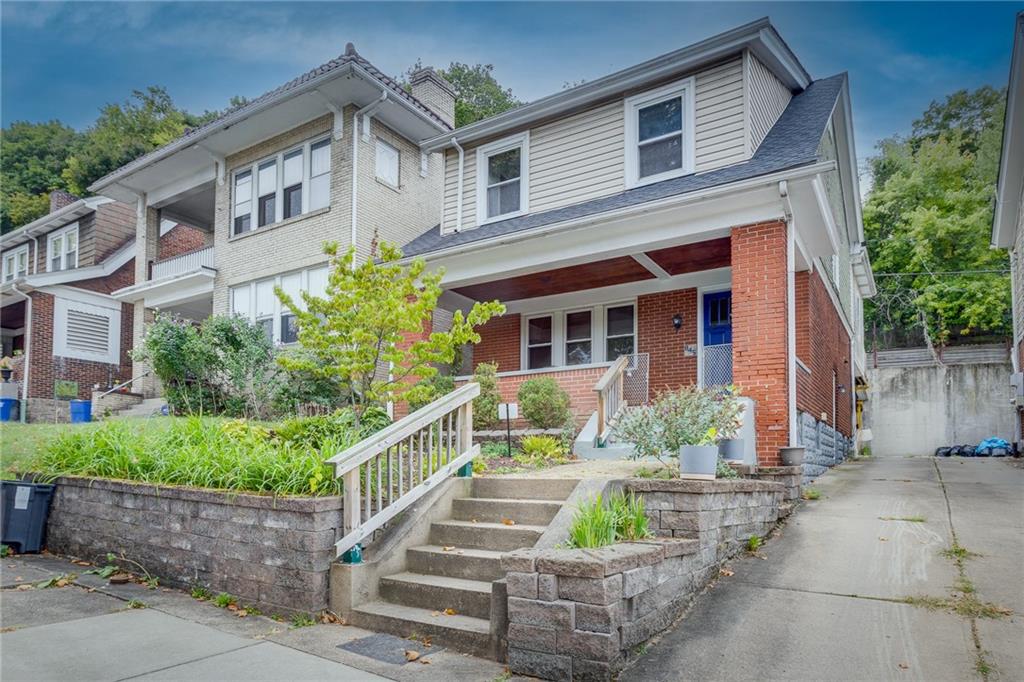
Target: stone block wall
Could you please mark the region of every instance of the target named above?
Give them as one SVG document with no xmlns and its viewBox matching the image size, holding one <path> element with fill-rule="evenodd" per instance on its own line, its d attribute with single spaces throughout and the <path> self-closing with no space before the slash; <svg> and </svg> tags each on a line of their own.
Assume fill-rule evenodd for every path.
<svg viewBox="0 0 1024 682">
<path fill-rule="evenodd" d="M 853 446 L 853 440 L 826 423 L 817 420 L 811 415 L 802 411 L 799 416 L 798 443 L 806 448 L 803 469 L 803 482 L 810 482 L 832 467 L 844 461 Z"/>
<path fill-rule="evenodd" d="M 144 398 L 141 394 L 133 393 L 126 393 L 117 391 L 103 395 L 103 392 L 93 390 L 91 399 L 93 419 L 98 420 L 104 417 L 105 412 L 109 410 L 113 412 L 130 408 L 140 403 Z"/>
<path fill-rule="evenodd" d="M 765 536 L 777 520 L 784 493 L 783 484 L 749 480 L 686 481 L 674 480 L 627 480 L 623 487 L 643 496 L 655 537 L 644 541 L 612 545 L 596 549 L 520 549 L 502 556 L 502 568 L 507 572 L 508 612 L 508 662 L 511 672 L 552 680 L 612 680 L 635 649 L 672 624 L 683 612 L 695 594 L 717 574 L 720 563 L 739 551 L 751 535 Z"/>
<path fill-rule="evenodd" d="M 179 587 L 201 584 L 215 593 L 226 592 L 269 613 L 313 613 L 328 607 L 329 568 L 335 558 L 334 543 L 342 521 L 342 497 L 284 498 L 70 477 L 59 479 L 48 522 L 47 546 L 50 551 L 91 561 L 102 561 L 107 552 L 121 553 L 142 565 L 163 583 Z"/>
<path fill-rule="evenodd" d="M 803 470 L 803 466 L 791 466 L 761 467 L 746 465 L 737 465 L 732 466 L 742 478 L 774 482 L 782 484 L 784 488 L 784 502 L 790 502 L 800 499 Z"/>
</svg>

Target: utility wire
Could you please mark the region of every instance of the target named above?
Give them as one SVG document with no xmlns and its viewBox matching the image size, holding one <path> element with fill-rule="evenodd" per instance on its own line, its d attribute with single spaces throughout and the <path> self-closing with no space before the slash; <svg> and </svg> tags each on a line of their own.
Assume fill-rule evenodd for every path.
<svg viewBox="0 0 1024 682">
<path fill-rule="evenodd" d="M 876 277 L 923 276 L 956 275 L 989 274 L 1009 274 L 1011 270 L 1005 269 L 998 270 L 972 270 L 950 271 L 914 272 L 888 273 L 872 273 Z"/>
</svg>

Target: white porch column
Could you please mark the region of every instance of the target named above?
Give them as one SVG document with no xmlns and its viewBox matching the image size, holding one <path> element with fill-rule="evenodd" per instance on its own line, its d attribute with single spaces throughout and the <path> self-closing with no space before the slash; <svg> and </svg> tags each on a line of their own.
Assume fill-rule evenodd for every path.
<svg viewBox="0 0 1024 682">
<path fill-rule="evenodd" d="M 160 218 L 158 210 L 148 205 L 146 195 L 142 193 L 137 200 L 137 214 L 135 252 L 135 284 L 147 281 L 149 277 L 149 263 L 156 259 L 159 238 Z M 133 361 L 132 370 L 135 381 L 132 386 L 133 392 L 138 392 L 148 397 L 155 397 L 158 393 L 158 383 L 153 376 L 141 377 L 150 368 L 145 363 Z M 141 300 L 134 303 L 133 328 L 133 349 L 141 348 L 145 333 L 146 325 L 153 320 L 153 311 L 145 308 L 145 303 Z"/>
</svg>

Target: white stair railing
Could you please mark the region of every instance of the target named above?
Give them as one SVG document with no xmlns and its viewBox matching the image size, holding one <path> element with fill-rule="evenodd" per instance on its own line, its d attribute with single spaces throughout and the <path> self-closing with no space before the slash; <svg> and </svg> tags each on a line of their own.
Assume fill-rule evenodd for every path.
<svg viewBox="0 0 1024 682">
<path fill-rule="evenodd" d="M 472 444 L 472 400 L 479 395 L 480 385 L 474 382 L 464 385 L 327 460 L 335 468 L 335 475 L 344 481 L 344 535 L 336 544 L 337 555 L 341 556 L 359 545 L 389 521 L 443 481 L 470 463 L 479 453 L 479 445 Z M 354 563 L 358 563 L 360 551 L 346 557 Z"/>
</svg>

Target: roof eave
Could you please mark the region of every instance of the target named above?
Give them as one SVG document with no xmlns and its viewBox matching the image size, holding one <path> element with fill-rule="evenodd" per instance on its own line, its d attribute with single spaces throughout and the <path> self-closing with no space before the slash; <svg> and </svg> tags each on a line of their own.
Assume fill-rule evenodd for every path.
<svg viewBox="0 0 1024 682">
<path fill-rule="evenodd" d="M 1024 183 L 1024 126 L 1020 122 L 1024 113 L 1024 39 L 1024 11 L 1016 16 L 1014 44 L 1011 61 L 1004 126 L 991 238 L 993 247 L 1010 248 L 1014 245 L 1016 231 L 1021 220 L 1022 187 Z"/>
<path fill-rule="evenodd" d="M 537 121 L 585 106 L 633 88 L 654 82 L 668 75 L 693 68 L 747 48 L 752 48 L 792 90 L 801 90 L 811 83 L 810 76 L 771 24 L 767 17 L 733 29 L 681 49 L 632 66 L 596 80 L 543 98 L 509 111 L 425 140 L 421 145 L 424 151 L 438 151 L 449 146 L 454 136 L 461 142 L 469 142 L 523 127 Z"/>
<path fill-rule="evenodd" d="M 0 248 L 8 248 L 22 243 L 33 237 L 38 237 L 55 228 L 79 219 L 96 209 L 100 205 L 111 202 L 111 199 L 104 197 L 90 197 L 85 199 L 80 199 L 57 210 L 47 214 L 0 237 Z"/>
</svg>

